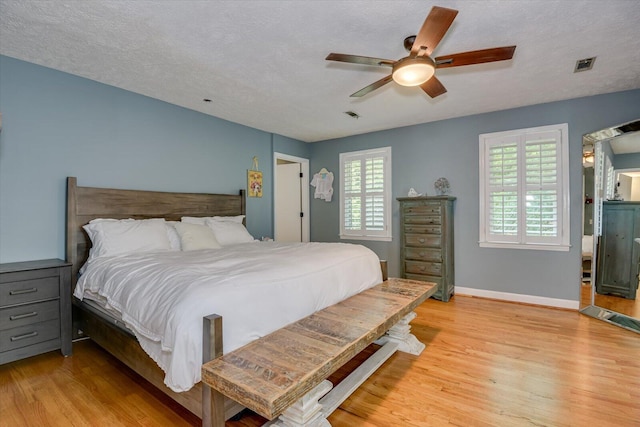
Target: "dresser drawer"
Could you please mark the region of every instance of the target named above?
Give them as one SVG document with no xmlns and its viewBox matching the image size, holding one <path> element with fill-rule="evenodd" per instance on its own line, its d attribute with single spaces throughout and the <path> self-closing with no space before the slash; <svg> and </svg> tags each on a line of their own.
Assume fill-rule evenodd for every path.
<svg viewBox="0 0 640 427">
<path fill-rule="evenodd" d="M 442 262 L 442 253 L 440 249 L 416 248 L 406 247 L 404 253 L 405 259 L 410 260 L 424 261 L 437 262 Z"/>
<path fill-rule="evenodd" d="M 421 216 L 441 216 L 442 208 L 440 203 L 436 202 L 436 203 L 413 205 L 409 204 L 403 207 L 403 213 L 407 216 L 414 216 L 412 215 Z"/>
<path fill-rule="evenodd" d="M 437 225 L 441 224 L 441 217 L 437 216 L 405 216 L 404 221 L 405 225 Z"/>
<path fill-rule="evenodd" d="M 405 269 L 406 273 L 415 274 L 420 274 L 434 276 L 442 276 L 442 263 L 434 262 L 409 261 L 405 261 Z"/>
<path fill-rule="evenodd" d="M 412 224 L 406 224 L 404 227 L 405 234 L 412 234 L 410 233 L 419 234 L 441 234 L 441 225 L 434 225 Z"/>
<path fill-rule="evenodd" d="M 29 302 L 55 298 L 59 297 L 59 292 L 60 281 L 59 276 L 50 276 L 27 280 L 4 283 L 0 284 L 0 307 L 16 304 L 28 303 Z"/>
<path fill-rule="evenodd" d="M 442 241 L 441 236 L 437 235 L 413 234 L 405 234 L 405 243 L 407 246 L 418 247 L 439 247 L 442 245 Z"/>
<path fill-rule="evenodd" d="M 59 319 L 60 313 L 60 308 L 58 299 L 48 301 L 30 304 L 26 304 L 7 308 L 0 309 L 0 330 L 4 330 L 40 322 Z"/>
<path fill-rule="evenodd" d="M 0 331 L 0 347 L 3 351 L 7 351 L 28 346 L 42 342 L 59 339 L 60 335 L 60 322 L 41 322 L 33 324 L 2 331 Z"/>
</svg>

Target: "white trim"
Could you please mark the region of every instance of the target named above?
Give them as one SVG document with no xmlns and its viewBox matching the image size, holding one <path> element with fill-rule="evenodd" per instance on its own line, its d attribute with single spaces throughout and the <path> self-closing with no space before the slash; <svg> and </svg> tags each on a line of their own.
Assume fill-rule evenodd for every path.
<svg viewBox="0 0 640 427">
<path fill-rule="evenodd" d="M 559 308 L 578 310 L 580 305 L 579 300 L 570 300 L 528 295 L 471 288 L 455 286 L 455 295 L 474 296 L 512 302 L 516 302 L 530 304 Z"/>
<path fill-rule="evenodd" d="M 390 236 L 374 236 L 360 235 L 354 236 L 356 235 L 347 234 L 343 235 L 341 234 L 338 236 L 342 239 L 347 240 L 361 240 L 382 241 L 392 241 L 392 237 Z"/>
<path fill-rule="evenodd" d="M 569 251 L 572 245 L 555 245 L 533 244 L 523 244 L 508 242 L 503 243 L 497 242 L 478 242 L 480 247 L 488 248 L 511 249 L 528 249 L 535 250 L 558 251 Z"/>
<path fill-rule="evenodd" d="M 277 176 L 277 163 L 278 159 L 295 163 L 300 163 L 303 176 L 301 184 L 301 206 L 303 215 L 302 224 L 302 242 L 310 242 L 310 210 L 309 187 L 308 182 L 310 181 L 309 170 L 309 159 L 302 158 L 277 152 L 273 152 L 273 198 L 274 204 L 276 200 Z M 273 210 L 273 219 L 274 237 L 276 234 L 276 210 L 274 205 Z"/>
</svg>

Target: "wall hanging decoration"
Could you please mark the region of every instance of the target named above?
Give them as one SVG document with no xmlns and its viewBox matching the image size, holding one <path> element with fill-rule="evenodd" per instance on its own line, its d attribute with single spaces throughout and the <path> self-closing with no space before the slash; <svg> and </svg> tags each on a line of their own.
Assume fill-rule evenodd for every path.
<svg viewBox="0 0 640 427">
<path fill-rule="evenodd" d="M 262 197 L 263 177 L 262 172 L 258 170 L 258 160 L 257 156 L 253 156 L 253 165 L 251 170 L 248 170 L 248 197 Z"/>
<path fill-rule="evenodd" d="M 314 174 L 312 181 L 311 180 L 310 185 L 315 187 L 314 199 L 315 198 L 327 201 L 325 202 L 330 202 L 332 197 L 333 191 L 332 185 L 333 183 L 334 177 L 333 173 L 328 171 L 326 168 L 322 168 L 318 173 Z"/>
</svg>

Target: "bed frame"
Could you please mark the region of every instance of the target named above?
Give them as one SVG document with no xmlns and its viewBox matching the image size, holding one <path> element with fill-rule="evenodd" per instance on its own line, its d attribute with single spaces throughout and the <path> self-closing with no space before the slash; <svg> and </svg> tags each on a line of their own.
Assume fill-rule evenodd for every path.
<svg viewBox="0 0 640 427">
<path fill-rule="evenodd" d="M 66 260 L 72 264 L 71 294 L 75 288 L 79 270 L 88 258 L 91 241 L 82 227 L 95 218 L 136 219 L 159 218 L 179 221 L 182 216 L 233 216 L 246 214 L 245 190 L 240 190 L 238 195 L 219 194 L 184 193 L 112 189 L 91 187 L 78 187 L 76 177 L 67 177 Z M 122 322 L 91 305 L 73 298 L 74 312 L 74 335 L 87 336 L 176 402 L 203 420 L 203 426 L 210 426 L 212 421 L 211 389 L 200 382 L 187 392 L 179 393 L 174 392 L 164 385 L 164 373 L 140 346 L 135 336 L 126 328 Z M 222 336 L 220 316 L 212 314 L 203 318 L 203 364 L 221 355 L 222 351 Z M 222 402 L 216 403 L 215 408 L 224 407 L 224 419 L 231 418 L 245 408 L 227 398 Z M 387 279 L 387 261 L 381 261 L 383 281 Z"/>
<path fill-rule="evenodd" d="M 78 271 L 87 259 L 91 243 L 82 226 L 97 218 L 133 219 L 162 218 L 179 221 L 182 216 L 230 216 L 246 214 L 245 191 L 241 189 L 237 195 L 219 194 L 183 193 L 79 187 L 75 177 L 67 177 L 66 260 L 72 264 L 71 294 L 77 282 Z M 187 392 L 179 393 L 174 392 L 164 385 L 164 373 L 150 357 L 142 349 L 134 335 L 116 319 L 106 316 L 90 306 L 74 298 L 74 336 L 78 328 L 82 331 L 82 336 L 88 336 L 94 341 L 179 404 L 204 420 L 203 424 L 207 425 L 210 414 L 210 389 L 198 383 Z M 215 355 L 211 353 L 215 343 L 210 342 L 214 334 L 213 315 L 203 319 L 205 327 L 203 331 L 203 363 L 211 360 Z M 238 413 L 242 407 L 229 400 L 225 404 L 225 420 Z"/>
</svg>

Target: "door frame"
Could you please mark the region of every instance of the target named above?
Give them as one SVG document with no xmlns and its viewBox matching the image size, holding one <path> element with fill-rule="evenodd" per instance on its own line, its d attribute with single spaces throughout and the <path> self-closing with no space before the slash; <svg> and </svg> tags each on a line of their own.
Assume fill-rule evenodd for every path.
<svg viewBox="0 0 640 427">
<path fill-rule="evenodd" d="M 304 177 L 300 180 L 301 196 L 301 207 L 303 215 L 302 220 L 302 242 L 310 242 L 310 212 L 309 187 L 308 182 L 310 182 L 309 169 L 309 159 L 302 158 L 277 152 L 273 152 L 273 172 L 274 170 L 273 187 L 273 218 L 274 238 L 276 234 L 277 212 L 276 206 L 277 194 L 277 183 L 278 175 L 277 170 L 278 160 L 282 160 L 294 163 L 299 163 Z"/>
</svg>

